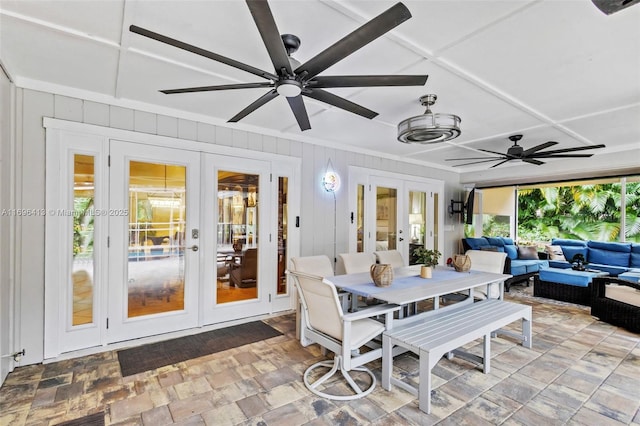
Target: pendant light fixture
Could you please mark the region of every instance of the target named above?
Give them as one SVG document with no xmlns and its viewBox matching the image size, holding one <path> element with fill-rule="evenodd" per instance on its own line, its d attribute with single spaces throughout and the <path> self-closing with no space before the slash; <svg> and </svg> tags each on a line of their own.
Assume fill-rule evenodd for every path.
<svg viewBox="0 0 640 426">
<path fill-rule="evenodd" d="M 427 108 L 423 115 L 415 116 L 404 120 L 398 124 L 398 141 L 409 144 L 416 143 L 427 144 L 447 141 L 456 138 L 461 134 L 460 125 L 461 120 L 458 116 L 451 114 L 432 113 L 430 109 L 437 99 L 436 94 L 430 94 L 420 97 L 421 104 Z"/>
</svg>

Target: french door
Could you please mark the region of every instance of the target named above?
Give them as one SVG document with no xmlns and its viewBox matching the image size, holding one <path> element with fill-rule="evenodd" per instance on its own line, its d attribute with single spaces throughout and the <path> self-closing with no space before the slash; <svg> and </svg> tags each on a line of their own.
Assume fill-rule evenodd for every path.
<svg viewBox="0 0 640 426">
<path fill-rule="evenodd" d="M 107 341 L 111 342 L 164 333 L 194 327 L 198 324 L 197 310 L 199 273 L 199 179 L 200 156 L 198 152 L 157 147 L 150 149 L 145 145 L 111 140 L 110 149 L 111 162 L 110 173 L 109 220 L 109 276 Z"/>
<path fill-rule="evenodd" d="M 289 248 L 298 244 L 299 233 L 287 216 L 298 211 L 297 163 L 282 159 L 259 160 L 201 151 L 198 145 L 183 149 L 139 143 L 48 129 L 47 136 L 45 298 L 45 359 L 54 358 L 65 352 L 218 323 L 241 320 L 292 308 L 291 290 L 285 277 L 286 259 L 296 254 Z"/>
<path fill-rule="evenodd" d="M 439 204 L 439 195 L 443 188 L 436 182 L 416 181 L 387 176 L 369 175 L 365 173 L 352 173 L 351 204 L 354 214 L 354 220 L 350 229 L 349 250 L 355 252 L 367 252 L 391 250 L 399 250 L 407 264 L 415 264 L 413 250 L 418 247 L 435 248 L 442 251 L 438 235 L 440 224 L 439 216 L 441 208 Z"/>
</svg>

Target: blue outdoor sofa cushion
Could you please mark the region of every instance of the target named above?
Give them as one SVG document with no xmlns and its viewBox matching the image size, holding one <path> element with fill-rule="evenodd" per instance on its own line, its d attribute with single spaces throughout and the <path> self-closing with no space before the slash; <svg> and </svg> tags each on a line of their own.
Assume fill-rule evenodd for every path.
<svg viewBox="0 0 640 426">
<path fill-rule="evenodd" d="M 589 272 L 569 270 L 558 270 L 553 268 L 541 270 L 539 276 L 540 280 L 550 282 L 561 284 L 583 287 L 588 287 L 591 282 L 593 277 L 595 274 Z"/>
<path fill-rule="evenodd" d="M 587 260 L 590 263 L 603 264 L 617 266 L 621 266 L 626 268 L 629 266 L 631 247 L 631 243 L 604 242 L 594 241 L 589 241 L 587 245 L 589 248 Z"/>
<path fill-rule="evenodd" d="M 630 267 L 633 268 L 640 268 L 640 243 L 635 243 L 631 245 L 630 263 Z"/>
<path fill-rule="evenodd" d="M 553 239 L 551 244 L 561 246 L 564 255 L 568 262 L 571 262 L 576 254 L 582 254 L 586 261 L 588 254 L 588 249 L 586 241 L 567 239 Z"/>
</svg>

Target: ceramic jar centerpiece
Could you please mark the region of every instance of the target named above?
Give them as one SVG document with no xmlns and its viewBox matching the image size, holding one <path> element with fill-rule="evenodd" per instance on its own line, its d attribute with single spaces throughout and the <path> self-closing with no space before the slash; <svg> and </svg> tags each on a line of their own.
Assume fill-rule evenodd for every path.
<svg viewBox="0 0 640 426">
<path fill-rule="evenodd" d="M 423 278 L 432 278 L 432 268 L 437 265 L 441 254 L 438 250 L 433 250 L 422 247 L 418 247 L 413 251 L 413 255 L 414 255 L 418 264 L 422 264 L 420 275 Z"/>
<path fill-rule="evenodd" d="M 370 274 L 373 281 L 376 286 L 381 287 L 389 287 L 393 280 L 393 267 L 389 264 L 372 264 L 370 268 Z"/>
</svg>

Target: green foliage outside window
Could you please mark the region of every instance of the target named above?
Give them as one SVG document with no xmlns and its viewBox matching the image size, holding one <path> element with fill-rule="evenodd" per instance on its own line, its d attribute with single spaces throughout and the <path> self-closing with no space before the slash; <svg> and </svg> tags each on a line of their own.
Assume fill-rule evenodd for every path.
<svg viewBox="0 0 640 426">
<path fill-rule="evenodd" d="M 74 204 L 73 227 L 73 252 L 74 258 L 79 257 L 91 257 L 93 253 L 94 232 L 94 217 L 91 212 L 93 208 L 93 197 L 74 197 Z"/>
<path fill-rule="evenodd" d="M 494 215 L 488 215 L 484 214 L 483 217 L 483 236 L 500 237 L 510 237 L 510 216 Z"/>
<path fill-rule="evenodd" d="M 567 238 L 585 240 L 612 241 L 620 241 L 622 232 L 627 242 L 640 242 L 640 182 L 626 182 L 626 196 L 625 229 L 621 229 L 621 183 L 614 183 L 537 188 L 518 191 L 518 239 L 532 241 L 549 241 L 553 238 Z"/>
</svg>

